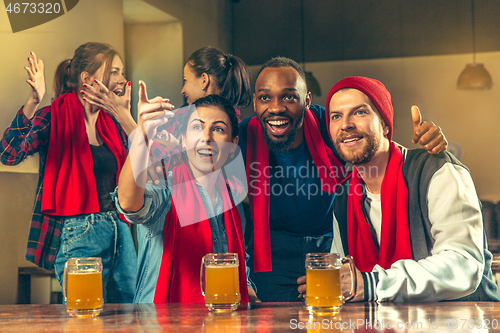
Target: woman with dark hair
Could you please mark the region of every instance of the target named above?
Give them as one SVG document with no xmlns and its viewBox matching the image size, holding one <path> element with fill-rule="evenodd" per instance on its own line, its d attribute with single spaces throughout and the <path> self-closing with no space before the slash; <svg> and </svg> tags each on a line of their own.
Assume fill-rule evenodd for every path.
<svg viewBox="0 0 500 333">
<path fill-rule="evenodd" d="M 80 257 L 101 257 L 103 265 L 103 292 L 105 303 L 131 302 L 134 294 L 136 277 L 136 254 L 128 224 L 120 219 L 110 196 L 116 185 L 119 173 L 127 155 L 127 135 L 137 126 L 130 114 L 130 84 L 124 79 L 124 65 L 118 53 L 109 45 L 101 43 L 85 43 L 76 50 L 72 59 L 65 60 L 57 68 L 54 85 L 56 99 L 50 105 L 36 110 L 45 93 L 44 62 L 31 53 L 27 70 L 29 77 L 27 81 L 31 88 L 31 93 L 25 105 L 18 112 L 11 126 L 5 131 L 2 141 L 1 162 L 6 165 L 16 165 L 30 155 L 39 153 L 39 179 L 26 254 L 26 259 L 45 269 L 55 269 L 56 278 L 62 283 L 64 265 L 69 258 Z M 87 89 L 96 95 L 89 101 L 83 89 Z"/>
<path fill-rule="evenodd" d="M 242 60 L 238 57 L 230 54 L 225 54 L 219 49 L 212 47 L 203 47 L 192 54 L 189 58 L 184 68 L 184 77 L 183 75 L 184 86 L 181 92 L 186 99 L 188 104 L 192 104 L 197 99 L 210 94 L 217 94 L 229 100 L 235 108 L 248 106 L 252 99 L 249 70 Z M 239 111 L 237 113 L 239 117 Z"/>
<path fill-rule="evenodd" d="M 242 228 L 244 216 L 241 204 L 243 185 L 246 181 L 244 172 L 241 181 L 232 173 L 230 164 L 238 151 L 238 123 L 235 110 L 230 101 L 218 95 L 209 95 L 195 101 L 187 110 L 181 129 L 181 151 L 175 155 L 171 155 L 165 183 L 159 186 L 146 183 L 146 172 L 150 147 L 159 127 L 174 115 L 169 111 L 174 107 L 165 101 L 153 103 L 147 99 L 145 83 L 140 82 L 140 99 L 138 107 L 138 133 L 132 134 L 131 149 L 119 180 L 119 185 L 114 195 L 116 205 L 131 223 L 138 224 L 139 252 L 139 269 L 136 295 L 134 303 L 204 302 L 200 287 L 200 261 L 206 253 L 237 253 L 240 261 L 239 277 L 241 300 L 248 303 L 248 294 L 255 295 L 251 286 L 247 284 L 244 246 Z"/>
<path fill-rule="evenodd" d="M 190 56 L 184 67 L 183 74 L 183 88 L 181 92 L 189 106 L 196 100 L 202 97 L 212 94 L 217 94 L 227 99 L 235 109 L 238 120 L 240 120 L 240 112 L 238 108 L 243 108 L 248 106 L 252 100 L 252 93 L 250 83 L 250 73 L 244 62 L 238 57 L 230 54 L 226 54 L 214 47 L 207 46 L 197 50 Z M 185 109 L 182 108 L 177 111 L 173 119 L 169 123 L 164 134 L 170 143 L 169 147 L 177 146 L 180 135 L 180 125 Z"/>
</svg>

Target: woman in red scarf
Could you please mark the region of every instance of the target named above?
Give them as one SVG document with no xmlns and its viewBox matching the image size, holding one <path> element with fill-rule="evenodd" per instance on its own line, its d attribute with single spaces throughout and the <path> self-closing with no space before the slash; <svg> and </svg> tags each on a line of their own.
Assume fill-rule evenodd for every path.
<svg viewBox="0 0 500 333">
<path fill-rule="evenodd" d="M 35 152 L 40 155 L 39 179 L 28 243 L 26 258 L 41 267 L 55 270 L 56 276 L 61 283 L 65 262 L 71 257 L 101 257 L 103 264 L 103 285 L 105 302 L 131 302 L 134 293 L 136 274 L 136 257 L 129 226 L 118 218 L 118 214 L 109 194 L 115 188 L 120 170 L 126 158 L 126 133 L 130 132 L 137 126 L 130 114 L 130 86 L 123 76 L 124 66 L 120 56 L 110 45 L 99 43 L 85 43 L 75 51 L 73 58 L 63 61 L 56 70 L 54 87 L 56 98 L 51 105 L 37 110 L 38 106 L 45 94 L 44 67 L 42 60 L 37 60 L 33 52 L 26 70 L 30 78 L 26 81 L 31 87 L 31 94 L 26 104 L 18 113 L 11 126 L 5 131 L 2 143 L 2 163 L 13 166 Z M 93 92 L 96 97 L 88 98 L 82 89 Z"/>
<path fill-rule="evenodd" d="M 120 176 L 116 204 L 130 222 L 138 224 L 139 254 L 139 274 L 135 302 L 147 303 L 186 302 L 204 302 L 200 287 L 200 260 L 205 254 L 213 252 L 229 252 L 238 253 L 240 264 L 240 290 L 242 302 L 248 302 L 248 291 L 254 291 L 247 287 L 245 256 L 242 229 L 243 212 L 240 204 L 245 178 L 240 181 L 232 175 L 232 165 L 238 157 L 238 123 L 235 109 L 228 100 L 218 95 L 211 95 L 198 99 L 186 112 L 181 129 L 181 140 L 182 152 L 171 157 L 165 185 L 146 185 L 149 149 L 160 125 L 164 125 L 173 114 L 169 112 L 173 106 L 160 98 L 148 101 L 145 86 L 141 81 L 140 86 L 139 117 L 138 123 L 143 130 L 131 135 L 131 150 Z"/>
</svg>

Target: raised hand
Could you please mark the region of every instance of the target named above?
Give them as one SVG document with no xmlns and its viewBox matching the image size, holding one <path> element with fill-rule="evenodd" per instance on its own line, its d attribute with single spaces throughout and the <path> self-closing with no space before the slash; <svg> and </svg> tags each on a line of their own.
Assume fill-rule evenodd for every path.
<svg viewBox="0 0 500 333">
<path fill-rule="evenodd" d="M 147 146 L 153 140 L 168 147 L 172 144 L 176 144 L 177 140 L 171 134 L 164 130 L 159 130 L 159 126 L 166 124 L 170 118 L 174 116 L 173 112 L 169 111 L 175 107 L 169 103 L 169 99 L 165 99 L 159 96 L 152 99 L 148 99 L 146 84 L 141 80 L 139 84 L 138 121 L 138 127 L 142 128 L 142 133 Z M 150 154 L 149 157 L 150 161 L 148 167 L 148 173 L 147 182 L 151 184 L 160 184 L 160 179 L 165 179 L 165 176 L 163 166 L 157 159 Z"/>
<path fill-rule="evenodd" d="M 24 68 L 27 72 L 29 77 L 26 82 L 31 86 L 31 93 L 30 97 L 32 101 L 38 104 L 40 103 L 44 96 L 46 91 L 46 86 L 44 76 L 44 64 L 42 59 L 37 59 L 35 52 L 30 52 L 31 56 L 28 58 L 29 66 Z"/>
<path fill-rule="evenodd" d="M 26 104 L 23 110 L 27 118 L 32 118 L 38 106 L 42 100 L 45 94 L 46 90 L 46 86 L 44 76 L 44 64 L 42 59 L 37 59 L 37 58 L 34 52 L 30 52 L 31 57 L 28 58 L 29 66 L 24 67 L 28 74 L 28 79 L 25 81 L 30 85 L 31 89 L 30 95 Z"/>
<path fill-rule="evenodd" d="M 437 154 L 446 150 L 448 143 L 440 127 L 429 121 L 422 122 L 422 117 L 420 111 L 418 107 L 414 105 L 411 109 L 413 124 L 414 135 L 412 141 L 413 143 L 417 143 L 421 145 L 427 151 L 432 154 Z"/>
<path fill-rule="evenodd" d="M 142 127 L 143 133 L 145 137 L 146 141 L 148 141 L 154 138 L 156 134 L 158 126 L 166 124 L 169 118 L 173 117 L 174 115 L 171 111 L 175 107 L 169 103 L 169 99 L 165 99 L 159 96 L 152 99 L 148 99 L 146 84 L 141 80 L 139 83 L 138 121 L 138 126 Z M 169 138 L 171 136 L 166 136 L 165 139 Z M 164 117 L 158 117 L 160 116 L 166 116 Z M 160 118 L 153 119 L 157 117 Z"/>
<path fill-rule="evenodd" d="M 122 126 L 128 135 L 135 127 L 135 122 L 132 117 L 130 111 L 131 82 L 126 83 L 124 88 L 125 90 L 124 94 L 120 96 L 113 91 L 110 91 L 103 83 L 96 79 L 94 85 L 83 84 L 83 90 L 79 91 L 83 95 L 83 99 L 89 103 L 103 110 L 117 120 Z"/>
</svg>

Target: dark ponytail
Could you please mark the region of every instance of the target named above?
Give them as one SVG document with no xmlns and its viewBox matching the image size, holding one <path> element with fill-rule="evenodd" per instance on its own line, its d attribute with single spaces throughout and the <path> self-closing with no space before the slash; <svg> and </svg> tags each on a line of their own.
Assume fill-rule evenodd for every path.
<svg viewBox="0 0 500 333">
<path fill-rule="evenodd" d="M 54 90 L 55 98 L 59 97 L 61 95 L 66 92 L 69 92 L 70 90 L 67 85 L 69 74 L 71 59 L 67 59 L 65 60 L 59 64 L 56 70 L 54 81 Z"/>
<path fill-rule="evenodd" d="M 212 47 L 204 47 L 192 53 L 187 62 L 198 77 L 205 73 L 213 77 L 216 81 L 220 96 L 227 98 L 236 107 L 244 108 L 248 106 L 252 100 L 252 96 L 250 82 L 250 73 L 245 63 L 239 57 L 229 54 L 225 54 L 219 49 Z"/>
<path fill-rule="evenodd" d="M 54 80 L 54 88 L 55 98 L 59 97 L 60 95 L 74 91 L 80 88 L 80 75 L 82 72 L 86 72 L 92 75 L 105 63 L 103 82 L 107 87 L 109 83 L 110 71 L 114 56 L 119 54 L 108 44 L 93 42 L 89 42 L 78 47 L 74 54 L 73 58 L 65 60 L 58 65 Z"/>
</svg>

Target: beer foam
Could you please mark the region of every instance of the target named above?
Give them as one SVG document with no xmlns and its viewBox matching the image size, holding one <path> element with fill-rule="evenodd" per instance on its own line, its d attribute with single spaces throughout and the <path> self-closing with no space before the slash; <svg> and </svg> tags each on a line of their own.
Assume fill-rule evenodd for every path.
<svg viewBox="0 0 500 333">
<path fill-rule="evenodd" d="M 236 264 L 228 263 L 224 263 L 222 264 L 205 264 L 206 267 L 215 268 L 225 268 L 238 267 L 238 265 Z"/>
</svg>

